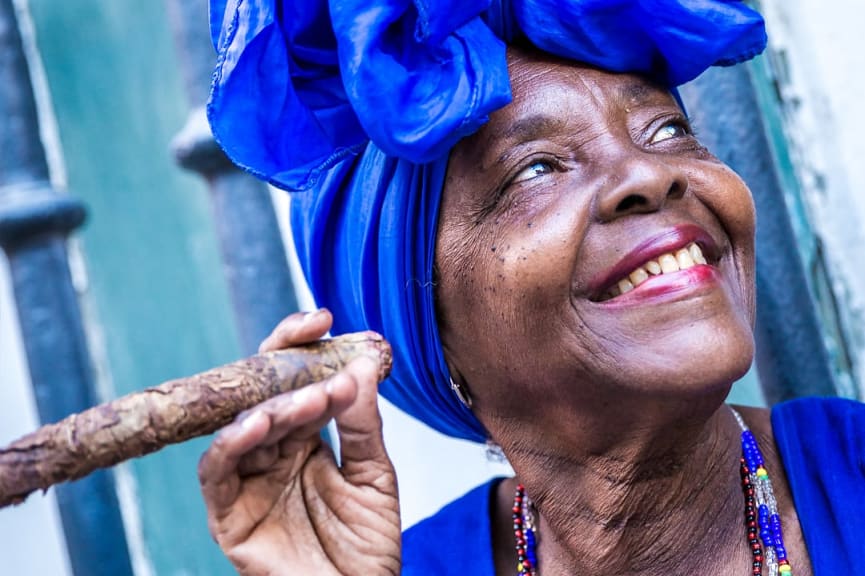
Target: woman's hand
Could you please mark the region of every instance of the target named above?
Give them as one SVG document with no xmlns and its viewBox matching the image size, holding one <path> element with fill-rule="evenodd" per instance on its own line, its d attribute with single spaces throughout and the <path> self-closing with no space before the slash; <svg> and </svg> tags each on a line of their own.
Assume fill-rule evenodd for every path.
<svg viewBox="0 0 865 576">
<path fill-rule="evenodd" d="M 400 574 L 400 520 L 395 472 L 383 446 L 380 415 L 377 404 L 377 364 L 363 357 L 350 363 L 343 371 L 325 381 L 276 397 L 246 412 L 220 432 L 199 463 L 199 476 L 206 505 L 210 532 L 241 575 L 316 574 Z M 333 319 L 327 310 L 307 314 L 297 313 L 286 318 L 261 345 L 262 352 L 315 341 L 328 331 Z M 341 465 L 337 466 L 332 452 L 318 432 L 333 417 L 339 430 Z"/>
</svg>

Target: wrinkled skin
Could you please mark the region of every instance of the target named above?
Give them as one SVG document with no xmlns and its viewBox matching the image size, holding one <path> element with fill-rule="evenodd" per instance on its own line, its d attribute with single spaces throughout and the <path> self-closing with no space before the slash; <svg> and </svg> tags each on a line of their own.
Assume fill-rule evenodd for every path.
<svg viewBox="0 0 865 576">
<path fill-rule="evenodd" d="M 400 574 L 400 523 L 395 470 L 384 449 L 376 397 L 379 366 L 364 357 L 349 364 L 345 370 L 326 381 L 271 399 L 246 413 L 220 432 L 199 463 L 199 476 L 208 512 L 209 531 L 241 575 L 248 576 L 291 574 L 341 575 Z M 309 314 L 297 313 L 285 319 L 261 345 L 262 352 L 312 342 L 322 337 L 330 328 L 333 319 L 327 310 Z M 340 434 L 341 465 L 337 467 L 331 450 L 321 441 L 320 430 L 334 417 Z"/>
<path fill-rule="evenodd" d="M 496 419 L 522 413 L 521 427 L 546 419 L 574 420 L 573 407 L 593 413 L 613 400 L 637 419 L 648 396 L 664 395 L 690 401 L 715 388 L 709 409 L 713 410 L 729 385 L 749 368 L 753 352 L 751 325 L 754 300 L 754 211 L 749 192 L 736 174 L 709 154 L 692 135 L 683 114 L 670 95 L 638 78 L 560 64 L 541 68 L 527 56 L 510 60 L 515 103 L 497 113 L 479 133 L 461 142 L 452 155 L 439 225 L 437 266 L 442 339 L 451 365 L 468 385 L 484 423 L 496 437 Z M 683 225 L 695 225 L 706 231 L 718 246 L 718 281 L 690 287 L 663 299 L 633 299 L 628 305 L 597 301 L 588 284 L 642 242 Z M 527 406 L 527 395 L 551 399 Z M 520 393 L 500 394 L 503 387 L 520 386 Z M 514 138 L 502 138 L 511 128 Z M 627 397 L 635 406 L 621 405 Z"/>
<path fill-rule="evenodd" d="M 639 77 L 610 74 L 513 50 L 508 56 L 515 102 L 491 115 L 490 122 L 452 151 L 441 207 L 436 250 L 437 304 L 441 336 L 451 374 L 473 396 L 473 410 L 506 455 L 538 508 L 541 538 L 538 551 L 543 575 L 660 574 L 690 575 L 711 565 L 713 574 L 742 576 L 752 565 L 742 526 L 743 501 L 738 475 L 738 427 L 723 402 L 731 384 L 747 370 L 753 357 L 754 247 L 755 214 L 749 191 L 738 177 L 699 144 L 671 95 Z M 306 394 L 270 401 L 223 431 L 201 461 L 200 474 L 213 535 L 241 574 L 396 574 L 400 568 L 399 508 L 393 469 L 384 450 L 375 399 L 374 366 L 357 364 Z M 776 487 L 788 551 L 797 575 L 811 574 L 801 533 L 764 410 L 742 410 L 762 447 Z M 664 247 L 676 248 L 693 240 L 704 247 L 709 264 L 657 278 L 626 294 L 609 299 L 610 282 Z M 500 482 L 493 511 L 495 571 L 509 575 L 515 568 L 510 512 L 515 479 Z M 289 317 L 262 346 L 273 349 L 319 338 L 330 327 L 330 316 L 315 318 Z M 342 467 L 337 466 L 315 431 L 333 415 L 341 431 Z"/>
<path fill-rule="evenodd" d="M 724 400 L 732 383 L 748 370 L 753 356 L 755 210 L 750 193 L 740 178 L 700 145 L 671 94 L 634 75 L 615 75 L 512 50 L 509 61 L 514 100 L 476 134 L 460 142 L 451 155 L 437 237 L 438 308 L 441 338 L 452 375 L 473 397 L 473 411 L 505 452 L 540 513 L 542 574 L 692 574 L 694 556 L 724 560 L 718 574 L 743 574 L 751 562 L 742 527 L 743 502 L 738 477 L 739 430 Z M 610 299 L 610 283 L 652 258 L 694 242 L 701 245 L 709 264 L 655 277 L 631 292 Z M 496 547 L 499 572 L 514 570 L 509 517 L 514 481 L 499 484 Z M 809 573 L 796 517 L 776 458 L 772 466 L 785 515 L 787 542 L 798 573 Z M 771 448 L 766 413 L 747 412 L 746 419 Z"/>
</svg>

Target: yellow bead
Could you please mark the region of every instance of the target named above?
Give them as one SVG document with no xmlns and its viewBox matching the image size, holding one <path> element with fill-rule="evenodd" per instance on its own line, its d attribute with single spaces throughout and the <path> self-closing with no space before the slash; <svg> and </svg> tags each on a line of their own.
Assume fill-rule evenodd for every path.
<svg viewBox="0 0 865 576">
<path fill-rule="evenodd" d="M 756 475 L 761 478 L 765 478 L 769 476 L 766 470 L 761 466 L 760 468 L 759 466 L 756 472 Z"/>
<path fill-rule="evenodd" d="M 517 569 L 517 573 L 520 574 L 521 574 L 524 569 L 522 562 L 518 562 Z"/>
<path fill-rule="evenodd" d="M 791 574 L 792 570 L 790 566 L 786 564 L 779 566 L 779 571 L 782 573 L 787 574 Z"/>
</svg>

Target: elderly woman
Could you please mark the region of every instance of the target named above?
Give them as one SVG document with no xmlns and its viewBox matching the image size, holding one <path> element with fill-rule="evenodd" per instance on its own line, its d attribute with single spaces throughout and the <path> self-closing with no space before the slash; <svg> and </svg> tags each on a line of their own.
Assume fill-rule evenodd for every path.
<svg viewBox="0 0 865 576">
<path fill-rule="evenodd" d="M 261 346 L 266 350 L 315 340 L 326 333 L 373 328 L 394 344 L 394 371 L 379 390 L 408 412 L 446 434 L 500 445 L 517 476 L 489 482 L 401 535 L 396 477 L 383 444 L 376 400 L 378 365 L 362 358 L 331 379 L 262 404 L 222 431 L 201 461 L 200 473 L 212 534 L 241 574 L 791 574 L 835 574 L 852 567 L 862 522 L 852 490 L 862 493 L 862 446 L 850 445 L 849 428 L 865 423 L 859 406 L 841 401 L 802 401 L 766 410 L 730 408 L 723 403 L 732 383 L 748 371 L 753 353 L 755 215 L 748 188 L 697 141 L 673 89 L 713 64 L 741 62 L 762 50 L 766 41 L 759 16 L 737 2 L 544 1 L 411 3 L 391 1 L 300 2 L 245 1 L 227 10 L 224 1 L 211 0 L 220 59 L 209 113 L 215 134 L 235 162 L 292 192 L 293 231 L 313 294 L 330 309 L 288 317 Z M 339 464 L 317 432 L 332 417 L 339 427 Z"/>
</svg>

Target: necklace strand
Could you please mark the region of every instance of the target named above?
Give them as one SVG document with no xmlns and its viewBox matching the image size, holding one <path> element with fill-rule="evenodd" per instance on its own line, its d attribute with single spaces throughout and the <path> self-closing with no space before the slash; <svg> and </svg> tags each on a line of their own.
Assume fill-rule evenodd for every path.
<svg viewBox="0 0 865 576">
<path fill-rule="evenodd" d="M 740 460 L 740 473 L 745 504 L 745 525 L 748 544 L 752 553 L 752 576 L 763 576 L 765 566 L 767 576 L 792 576 L 792 568 L 788 561 L 780 518 L 771 481 L 764 465 L 763 457 L 756 440 L 739 413 L 730 408 L 741 429 L 742 456 Z M 539 576 L 536 552 L 538 536 L 533 505 L 522 484 L 518 484 L 515 492 L 512 515 L 517 557 L 517 576 Z"/>
<path fill-rule="evenodd" d="M 730 408 L 741 429 L 742 457 L 740 462 L 743 488 L 746 498 L 746 525 L 751 543 L 753 533 L 757 531 L 765 553 L 760 555 L 752 544 L 752 552 L 754 556 L 754 564 L 753 575 L 762 576 L 762 565 L 766 566 L 767 576 L 792 576 L 792 568 L 788 561 L 783 536 L 781 521 L 771 481 L 764 465 L 763 457 L 756 440 L 739 413 Z M 753 499 L 750 510 L 747 503 L 750 495 Z M 756 523 L 754 516 L 754 503 L 756 503 Z"/>
</svg>

